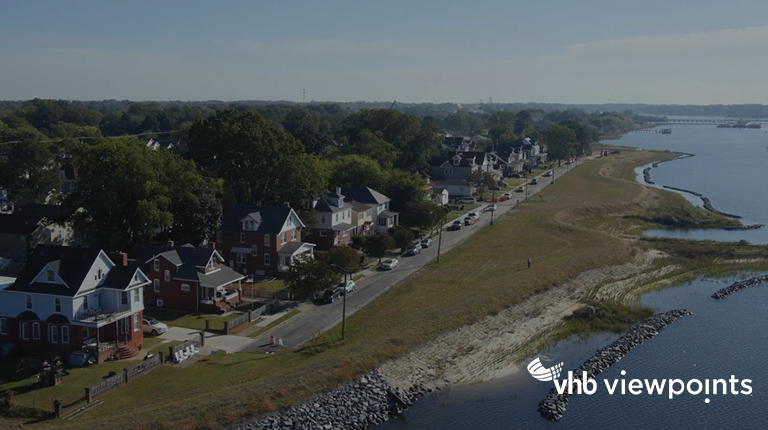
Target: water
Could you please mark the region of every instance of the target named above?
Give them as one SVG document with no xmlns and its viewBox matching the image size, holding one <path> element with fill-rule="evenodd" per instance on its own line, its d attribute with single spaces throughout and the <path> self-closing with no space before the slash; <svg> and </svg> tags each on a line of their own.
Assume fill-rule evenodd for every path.
<svg viewBox="0 0 768 430">
<path fill-rule="evenodd" d="M 764 412 L 768 403 L 768 368 L 762 364 L 768 354 L 768 344 L 764 342 L 768 316 L 768 284 L 742 290 L 723 300 L 711 299 L 712 292 L 755 273 L 742 273 L 734 277 L 717 280 L 699 279 L 687 284 L 643 295 L 641 302 L 657 311 L 681 308 L 689 309 L 693 315 L 680 318 L 654 338 L 638 347 L 598 377 L 599 387 L 595 395 L 573 395 L 563 418 L 557 422 L 545 421 L 536 411 L 537 405 L 547 394 L 553 383 L 535 381 L 523 368 L 516 374 L 482 384 L 451 387 L 420 401 L 400 417 L 379 425 L 380 429 L 586 429 L 645 428 L 706 429 L 713 428 L 768 429 L 768 416 Z M 745 224 L 758 223 L 768 224 L 768 207 L 762 187 L 761 169 L 768 157 L 768 137 L 764 130 L 717 129 L 712 126 L 673 126 L 673 135 L 636 133 L 622 138 L 620 144 L 651 149 L 666 149 L 697 154 L 691 158 L 665 163 L 652 170 L 653 180 L 659 185 L 669 185 L 697 191 L 710 198 L 717 209 L 743 215 Z M 752 395 L 698 395 L 682 394 L 670 400 L 665 389 L 664 395 L 608 395 L 602 380 L 629 379 L 728 379 L 732 375 L 739 379 L 751 379 Z M 559 343 L 538 354 L 546 366 L 562 360 L 566 371 L 577 367 L 597 350 L 618 338 L 616 334 L 598 334 L 585 339 L 570 339 Z M 730 232 L 713 231 L 656 233 L 706 239 L 747 240 L 754 243 L 768 243 L 766 228 L 727 236 Z"/>
</svg>

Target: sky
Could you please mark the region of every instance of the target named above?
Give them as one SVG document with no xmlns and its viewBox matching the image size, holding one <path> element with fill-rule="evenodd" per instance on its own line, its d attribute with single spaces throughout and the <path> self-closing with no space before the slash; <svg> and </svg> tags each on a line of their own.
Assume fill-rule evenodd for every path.
<svg viewBox="0 0 768 430">
<path fill-rule="evenodd" d="M 701 104 L 768 103 L 763 95 L 768 94 L 768 1 L 703 1 L 549 0 L 527 1 L 508 0 L 264 1 L 135 0 L 122 2 L 79 0 L 0 0 L 0 100 L 23 100 L 37 97 L 78 100 L 203 100 L 374 101 L 474 103 L 492 98 L 493 102 Z"/>
</svg>

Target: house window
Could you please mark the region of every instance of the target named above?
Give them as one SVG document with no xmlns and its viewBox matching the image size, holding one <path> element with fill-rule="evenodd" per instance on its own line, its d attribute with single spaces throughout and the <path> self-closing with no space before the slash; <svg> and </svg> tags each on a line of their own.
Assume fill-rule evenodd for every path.
<svg viewBox="0 0 768 430">
<path fill-rule="evenodd" d="M 208 265 L 208 270 L 211 271 L 216 270 L 217 266 L 215 257 L 212 257 Z"/>
<path fill-rule="evenodd" d="M 271 263 L 270 254 L 265 254 L 264 257 L 264 265 L 269 266 Z"/>
<path fill-rule="evenodd" d="M 141 330 L 140 323 L 140 321 L 139 314 L 137 313 L 133 315 L 133 328 L 134 332 Z"/>
<path fill-rule="evenodd" d="M 216 242 L 221 243 L 222 241 L 222 232 L 218 230 L 216 238 Z"/>
<path fill-rule="evenodd" d="M 50 326 L 49 327 L 49 334 L 51 343 L 58 343 L 58 326 L 52 325 Z"/>
<path fill-rule="evenodd" d="M 181 284 L 181 291 L 185 291 L 186 292 L 190 291 L 190 285 L 188 284 Z"/>
<path fill-rule="evenodd" d="M 139 303 L 141 300 L 141 289 L 135 289 L 134 292 L 134 303 Z"/>
<path fill-rule="evenodd" d="M 339 220 L 339 218 L 338 214 L 335 214 L 335 222 L 338 222 Z"/>
<path fill-rule="evenodd" d="M 378 225 L 381 226 L 385 227 L 389 224 L 387 224 L 387 219 L 383 217 L 378 219 Z"/>
<path fill-rule="evenodd" d="M 327 237 L 327 231 L 325 230 L 320 230 L 319 232 L 319 236 L 322 237 Z"/>
<path fill-rule="evenodd" d="M 32 330 L 33 340 L 39 340 L 40 338 L 40 326 L 38 322 L 36 322 L 32 324 Z"/>
<path fill-rule="evenodd" d="M 245 233 L 242 233 L 241 231 L 240 236 L 240 243 L 245 243 Z"/>
<path fill-rule="evenodd" d="M 255 257 L 258 256 L 258 250 L 256 245 L 253 245 L 252 247 L 252 251 L 251 255 Z"/>
<path fill-rule="evenodd" d="M 83 297 L 83 306 L 84 310 L 87 310 L 88 308 L 88 296 L 86 295 L 84 296 Z"/>
<path fill-rule="evenodd" d="M 61 312 L 61 298 L 55 298 L 55 312 Z"/>
<path fill-rule="evenodd" d="M 54 282 L 55 278 L 54 277 L 54 271 L 49 269 L 47 271 L 47 281 L 50 282 Z"/>
<path fill-rule="evenodd" d="M 22 339 L 27 340 L 30 338 L 30 330 L 29 323 L 25 322 L 21 323 Z"/>
<path fill-rule="evenodd" d="M 67 326 L 62 326 L 61 331 L 61 343 L 66 344 L 70 343 L 69 342 L 69 327 Z"/>
<path fill-rule="evenodd" d="M 153 282 L 154 292 L 158 293 L 159 291 L 160 293 L 160 283 L 159 279 L 153 279 Z"/>
<path fill-rule="evenodd" d="M 293 230 L 291 233 L 291 241 L 293 241 L 297 240 L 297 230 Z"/>
<path fill-rule="evenodd" d="M 130 293 L 123 291 L 125 292 L 121 292 L 121 305 L 127 305 L 128 303 L 128 294 Z"/>
<path fill-rule="evenodd" d="M 127 317 L 120 320 L 120 333 L 127 333 L 130 325 L 130 322 L 128 317 Z"/>
<path fill-rule="evenodd" d="M 30 295 L 26 295 L 26 309 L 32 309 L 32 296 Z"/>
<path fill-rule="evenodd" d="M 264 244 L 265 246 L 269 246 L 270 244 L 270 236 L 269 234 L 265 234 L 264 237 Z"/>
<path fill-rule="evenodd" d="M 321 215 L 320 219 L 322 224 L 326 223 L 326 215 Z"/>
<path fill-rule="evenodd" d="M 103 273 L 101 268 L 99 269 L 98 270 L 98 278 L 100 281 L 103 277 Z"/>
<path fill-rule="evenodd" d="M 154 271 L 159 272 L 160 270 L 160 263 L 159 259 L 155 259 L 154 262 Z"/>
<path fill-rule="evenodd" d="M 7 322 L 6 318 L 0 318 L 0 334 L 3 335 L 7 335 Z"/>
<path fill-rule="evenodd" d="M 170 272 L 169 270 L 165 270 L 164 273 L 164 278 L 166 282 L 169 282 L 170 280 Z"/>
<path fill-rule="evenodd" d="M 287 236 L 286 233 L 282 233 L 280 237 L 280 240 L 281 244 L 285 244 L 287 240 Z"/>
<path fill-rule="evenodd" d="M 237 253 L 237 263 L 240 264 L 246 264 L 246 254 L 242 253 Z"/>
</svg>

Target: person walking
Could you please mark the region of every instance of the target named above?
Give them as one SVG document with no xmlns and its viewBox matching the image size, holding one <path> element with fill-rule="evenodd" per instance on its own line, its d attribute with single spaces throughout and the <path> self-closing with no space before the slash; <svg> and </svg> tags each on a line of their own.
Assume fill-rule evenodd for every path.
<svg viewBox="0 0 768 430">
<path fill-rule="evenodd" d="M 529 257 L 528 256 L 527 263 L 528 268 L 532 267 L 531 266 L 532 259 Z"/>
</svg>

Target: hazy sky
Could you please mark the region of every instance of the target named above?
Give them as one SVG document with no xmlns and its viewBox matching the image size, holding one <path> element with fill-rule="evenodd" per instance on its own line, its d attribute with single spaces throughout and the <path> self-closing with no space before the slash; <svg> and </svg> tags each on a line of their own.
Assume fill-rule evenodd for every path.
<svg viewBox="0 0 768 430">
<path fill-rule="evenodd" d="M 624 0 L 450 1 L 391 0 L 233 1 L 158 0 L 89 1 L 0 0 L 0 99 L 57 98 L 87 100 L 118 99 L 145 100 L 302 100 L 302 88 L 306 89 L 306 100 L 327 101 L 475 102 L 492 97 L 494 102 L 602 103 L 607 102 L 699 104 L 767 103 L 768 85 L 768 1 L 628 1 Z"/>
</svg>

